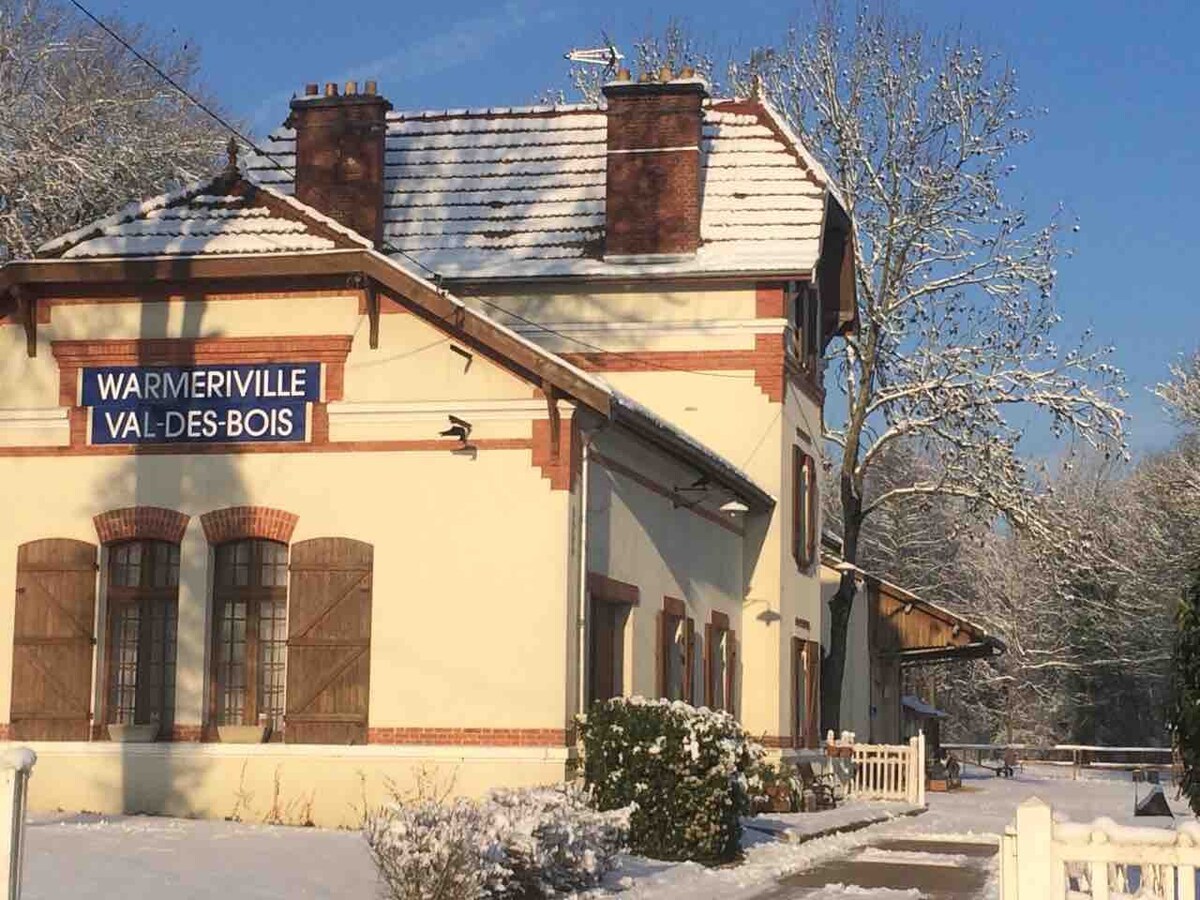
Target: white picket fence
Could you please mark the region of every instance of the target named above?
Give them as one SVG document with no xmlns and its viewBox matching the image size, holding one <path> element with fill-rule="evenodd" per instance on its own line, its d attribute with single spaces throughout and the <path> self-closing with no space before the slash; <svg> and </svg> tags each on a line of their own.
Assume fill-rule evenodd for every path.
<svg viewBox="0 0 1200 900">
<path fill-rule="evenodd" d="M 7 882 L 7 900 L 20 900 L 24 844 L 27 786 L 36 758 L 34 752 L 24 747 L 11 747 L 0 755 L 0 878 Z"/>
<path fill-rule="evenodd" d="M 889 745 L 856 743 L 852 745 L 853 775 L 847 787 L 849 795 L 863 799 L 898 800 L 921 806 L 925 806 L 925 737 L 922 733 L 909 740 L 908 744 Z"/>
<path fill-rule="evenodd" d="M 1066 897 L 1097 900 L 1134 896 L 1148 900 L 1197 900 L 1196 870 L 1200 867 L 1200 823 L 1189 821 L 1174 829 L 1122 826 L 1105 817 L 1089 823 L 1054 822 L 1052 807 L 1033 797 L 1018 808 L 1015 823 L 1007 828 L 1001 842 L 1000 900 L 1061 900 Z"/>
</svg>

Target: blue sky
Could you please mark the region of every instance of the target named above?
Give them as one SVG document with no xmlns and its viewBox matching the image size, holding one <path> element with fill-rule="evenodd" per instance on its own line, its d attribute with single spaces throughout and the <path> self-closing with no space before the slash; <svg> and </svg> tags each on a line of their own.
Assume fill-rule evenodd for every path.
<svg viewBox="0 0 1200 900">
<path fill-rule="evenodd" d="M 1060 265 L 1059 304 L 1071 332 L 1092 326 L 1100 338 L 1118 345 L 1117 361 L 1129 374 L 1131 445 L 1142 452 L 1168 442 L 1173 427 L 1146 389 L 1165 376 L 1169 363 L 1200 344 L 1200 300 L 1193 275 L 1192 253 L 1200 247 L 1194 222 L 1200 203 L 1200 56 L 1194 41 L 1200 30 L 1200 4 L 1186 0 L 1136 3 L 1028 0 L 993 3 L 905 0 L 890 5 L 938 32 L 953 28 L 1006 55 L 1017 69 L 1025 100 L 1050 110 L 1035 126 L 1036 140 L 1019 158 L 1014 187 L 1040 216 L 1049 216 L 1061 202 L 1082 228 L 1070 241 L 1075 254 Z M 543 89 L 562 84 L 567 69 L 561 54 L 572 46 L 590 45 L 601 28 L 626 49 L 637 34 L 658 29 L 671 15 L 685 21 L 698 39 L 723 55 L 776 40 L 811 9 L 809 2 L 781 3 L 658 0 L 653 6 L 631 0 L 508 0 L 423 3 L 371 0 L 307 5 L 296 0 L 205 0 L 83 0 L 99 15 L 115 14 L 196 43 L 201 49 L 204 81 L 225 106 L 262 133 L 285 118 L 288 98 L 306 82 L 374 78 L 397 108 L 508 105 L 532 102 Z"/>
</svg>

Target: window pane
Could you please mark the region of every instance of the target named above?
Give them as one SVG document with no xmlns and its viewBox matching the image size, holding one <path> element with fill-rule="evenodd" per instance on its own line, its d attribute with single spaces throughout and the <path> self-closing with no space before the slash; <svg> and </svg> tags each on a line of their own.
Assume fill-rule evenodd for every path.
<svg viewBox="0 0 1200 900">
<path fill-rule="evenodd" d="M 668 654 L 667 686 L 667 698 L 673 700 L 682 700 L 684 696 L 686 651 L 685 623 L 683 619 L 671 617 L 668 630 L 668 645 L 666 649 Z"/>
<path fill-rule="evenodd" d="M 139 610 L 137 604 L 128 604 L 112 611 L 111 645 L 109 649 L 111 662 L 110 707 L 110 717 L 114 723 L 129 724 L 135 722 L 139 645 Z"/>
<path fill-rule="evenodd" d="M 217 717 L 220 724 L 241 724 L 245 705 L 246 605 L 244 601 L 231 601 L 221 605 L 219 623 L 219 638 L 216 650 L 217 672 Z"/>
<path fill-rule="evenodd" d="M 260 721 L 276 730 L 283 726 L 286 649 L 286 603 L 279 601 L 263 601 L 259 607 L 259 660 L 258 708 Z"/>
</svg>

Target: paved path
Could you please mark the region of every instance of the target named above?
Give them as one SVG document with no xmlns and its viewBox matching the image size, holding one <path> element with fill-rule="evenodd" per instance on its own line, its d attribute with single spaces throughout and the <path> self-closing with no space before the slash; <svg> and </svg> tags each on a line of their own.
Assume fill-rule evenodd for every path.
<svg viewBox="0 0 1200 900">
<path fill-rule="evenodd" d="M 776 890 L 765 896 L 763 900 L 800 900 L 829 896 L 823 889 L 831 885 L 855 885 L 864 889 L 916 890 L 927 900 L 971 900 L 984 896 L 985 886 L 994 873 L 995 858 L 998 848 L 994 843 L 954 841 L 917 837 L 882 837 L 855 851 L 850 857 L 831 861 L 782 880 Z"/>
</svg>

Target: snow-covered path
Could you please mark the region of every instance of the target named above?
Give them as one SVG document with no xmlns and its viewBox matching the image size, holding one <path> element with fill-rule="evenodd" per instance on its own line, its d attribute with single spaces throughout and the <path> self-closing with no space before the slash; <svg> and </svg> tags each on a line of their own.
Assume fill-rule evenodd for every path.
<svg viewBox="0 0 1200 900">
<path fill-rule="evenodd" d="M 28 831 L 24 900 L 98 900 L 117 897 L 133 900 L 163 896 L 227 900 L 266 900 L 270 898 L 337 898 L 341 900 L 376 900 L 380 893 L 362 837 L 355 833 L 164 818 L 65 816 L 35 819 Z M 815 886 L 790 891 L 779 880 L 831 861 L 874 853 L 894 853 L 907 842 L 964 841 L 962 856 L 970 853 L 965 844 L 995 842 L 1024 799 L 1037 795 L 1077 822 L 1105 815 L 1132 825 L 1134 789 L 1127 774 L 1071 781 L 1070 772 L 1058 769 L 1027 770 L 1012 781 L 986 777 L 968 778 L 961 792 L 929 795 L 929 810 L 920 816 L 899 818 L 858 831 L 795 844 L 776 841 L 762 833 L 747 832 L 747 859 L 739 866 L 712 870 L 693 864 L 671 864 L 628 858 L 624 870 L 610 876 L 608 890 L 599 894 L 613 900 L 610 891 L 627 900 L 743 900 L 768 894 L 793 900 L 820 900 L 825 897 L 900 898 L 912 899 L 914 894 Z M 994 892 L 994 856 L 982 892 Z M 1140 819 L 1141 825 L 1170 825 L 1169 819 Z M 1177 812 L 1187 814 L 1183 805 L 1173 802 Z"/>
</svg>

